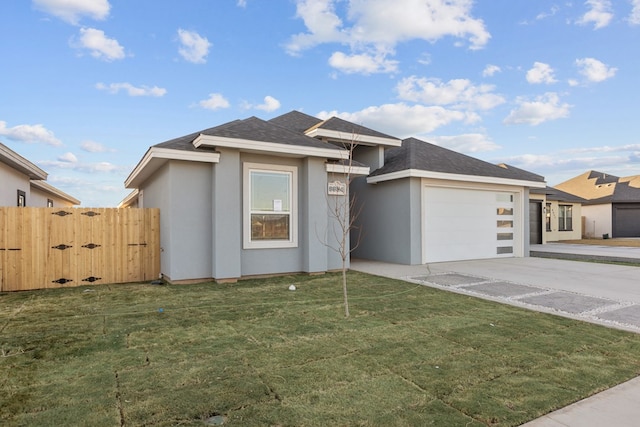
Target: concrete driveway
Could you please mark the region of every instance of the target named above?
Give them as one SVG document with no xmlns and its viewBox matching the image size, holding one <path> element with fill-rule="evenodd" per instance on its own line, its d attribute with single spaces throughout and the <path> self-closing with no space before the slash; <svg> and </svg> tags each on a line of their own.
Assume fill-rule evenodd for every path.
<svg viewBox="0 0 640 427">
<path fill-rule="evenodd" d="M 437 263 L 426 265 L 410 266 L 363 260 L 351 260 L 351 269 L 378 275 L 400 279 L 527 308 L 592 322 L 640 333 L 640 267 L 615 265 L 533 257 L 527 257 Z"/>
<path fill-rule="evenodd" d="M 624 266 L 546 258 L 530 257 L 437 263 L 428 265 L 410 266 L 360 260 L 351 260 L 351 269 L 408 281 L 519 306 L 614 327 L 640 333 L 640 266 Z M 604 425 L 612 425 L 622 427 L 636 427 L 640 418 L 640 377 L 634 379 L 525 424 L 523 427 L 598 427 Z M 595 250 L 599 259 L 616 258 L 639 258 L 640 252 L 636 247 L 627 252 L 623 249 L 587 248 L 582 245 L 570 245 L 556 246 L 538 245 L 535 250 L 550 252 L 557 250 L 591 256 Z"/>
</svg>

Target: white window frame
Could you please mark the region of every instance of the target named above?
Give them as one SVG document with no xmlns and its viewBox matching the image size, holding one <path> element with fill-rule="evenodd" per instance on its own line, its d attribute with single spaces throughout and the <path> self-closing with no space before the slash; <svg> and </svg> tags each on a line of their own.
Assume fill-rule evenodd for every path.
<svg viewBox="0 0 640 427">
<path fill-rule="evenodd" d="M 293 166 L 244 162 L 243 167 L 243 249 L 291 248 L 298 247 L 298 207 L 297 176 L 298 168 Z M 290 235 L 288 240 L 263 240 L 255 241 L 251 239 L 251 172 L 254 171 L 274 173 L 290 174 L 290 220 L 289 224 L 290 230 Z"/>
</svg>

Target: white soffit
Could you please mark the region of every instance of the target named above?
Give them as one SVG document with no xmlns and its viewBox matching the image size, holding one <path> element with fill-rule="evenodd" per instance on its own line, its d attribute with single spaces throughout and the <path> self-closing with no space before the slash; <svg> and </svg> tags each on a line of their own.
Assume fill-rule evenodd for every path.
<svg viewBox="0 0 640 427">
<path fill-rule="evenodd" d="M 274 153 L 287 156 L 302 157 L 319 157 L 335 159 L 348 159 L 349 153 L 347 150 L 332 148 L 309 147 L 251 140 L 219 137 L 200 134 L 192 143 L 197 148 L 202 146 L 211 147 L 222 147 L 239 149 L 247 152 Z"/>
<path fill-rule="evenodd" d="M 370 168 L 362 166 L 352 166 L 341 164 L 326 163 L 326 171 L 332 173 L 344 174 L 348 174 L 360 176 L 367 176 L 370 172 Z"/>
<path fill-rule="evenodd" d="M 147 152 L 128 177 L 125 182 L 125 188 L 136 188 L 159 168 L 169 160 L 180 160 L 211 163 L 218 163 L 220 158 L 220 154 L 213 152 L 198 152 L 170 149 L 155 147 L 151 147 Z"/>
<path fill-rule="evenodd" d="M 530 187 L 531 188 L 546 188 L 546 182 L 540 182 L 505 178 L 471 175 L 453 174 L 413 169 L 400 171 L 371 177 L 367 177 L 367 183 L 372 184 L 391 180 L 414 177 L 466 182 L 493 184 Z"/>
<path fill-rule="evenodd" d="M 378 145 L 394 147 L 398 147 L 402 145 L 402 140 L 394 138 L 386 138 L 367 135 L 330 130 L 318 128 L 316 128 L 306 133 L 306 135 L 315 138 L 327 138 L 333 140 L 343 141 L 347 143 L 351 143 L 365 145 Z"/>
</svg>

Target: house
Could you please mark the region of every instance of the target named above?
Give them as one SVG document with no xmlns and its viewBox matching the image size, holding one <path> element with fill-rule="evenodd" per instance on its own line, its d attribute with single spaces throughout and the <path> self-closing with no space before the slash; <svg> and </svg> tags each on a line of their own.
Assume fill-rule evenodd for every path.
<svg viewBox="0 0 640 427">
<path fill-rule="evenodd" d="M 582 210 L 582 205 L 587 200 L 556 188 L 548 187 L 531 189 L 530 194 L 530 244 L 541 244 L 566 240 L 579 240 L 583 237 Z"/>
<path fill-rule="evenodd" d="M 545 188 L 544 179 L 537 175 L 488 163 L 412 138 L 404 140 L 335 117 L 323 120 L 295 111 L 266 121 L 255 117 L 234 121 L 160 143 L 150 147 L 125 181 L 125 187 L 133 190 L 120 206 L 157 207 L 161 209 L 162 274 L 172 282 L 215 279 L 219 281 L 234 280 L 247 276 L 296 272 L 318 273 L 342 268 L 342 260 L 336 249 L 341 224 L 334 208 L 341 206 L 349 212 L 343 201 L 353 195 L 359 204 L 353 212 L 354 228 L 364 233 L 351 233 L 353 256 L 409 264 L 418 264 L 448 260 L 528 255 L 528 188 Z"/>
<path fill-rule="evenodd" d="M 585 225 L 584 235 L 591 238 L 614 237 L 640 237 L 640 175 L 625 177 L 619 177 L 605 173 L 591 170 L 555 186 L 555 188 L 585 199 L 582 208 Z"/>
<path fill-rule="evenodd" d="M 0 181 L 2 185 L 0 189 L 0 206 L 21 206 L 44 207 L 70 207 L 81 204 L 79 200 L 65 193 L 46 182 L 48 174 L 31 162 L 0 142 Z"/>
</svg>

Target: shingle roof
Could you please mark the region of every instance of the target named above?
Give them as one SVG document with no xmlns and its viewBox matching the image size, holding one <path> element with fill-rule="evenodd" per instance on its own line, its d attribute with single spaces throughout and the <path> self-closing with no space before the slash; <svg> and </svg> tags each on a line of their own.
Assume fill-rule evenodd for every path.
<svg viewBox="0 0 640 427">
<path fill-rule="evenodd" d="M 167 148 L 192 151 L 202 151 L 204 148 L 195 148 L 192 144 L 193 140 L 200 134 L 210 136 L 243 140 L 257 141 L 307 147 L 341 150 L 341 148 L 335 146 L 304 135 L 270 122 L 255 117 L 251 117 L 243 120 L 237 120 L 171 140 L 155 145 L 157 147 Z"/>
<path fill-rule="evenodd" d="M 536 189 L 538 188 L 533 188 L 529 191 L 534 194 L 542 194 L 546 195 L 546 199 L 555 201 L 575 203 L 585 203 L 587 200 L 580 197 L 560 190 L 552 187 L 547 186 L 546 188 Z"/>
<path fill-rule="evenodd" d="M 336 117 L 332 117 L 318 124 L 314 127 L 321 129 L 339 132 L 349 135 L 357 135 L 370 136 L 382 138 L 397 139 L 397 138 L 374 130 Z"/>
<path fill-rule="evenodd" d="M 586 199 L 585 204 L 624 203 L 636 203 L 640 202 L 640 188 L 637 188 L 638 176 L 634 176 L 623 178 L 609 174 L 591 170 L 555 186 L 556 188 L 566 192 Z"/>
<path fill-rule="evenodd" d="M 371 173 L 370 176 L 375 176 L 412 169 L 435 172 L 454 174 L 502 178 L 531 181 L 544 182 L 544 177 L 516 168 L 506 168 L 487 162 L 414 138 L 409 138 L 402 141 L 402 146 L 388 149 L 385 154 L 385 165 Z"/>
<path fill-rule="evenodd" d="M 318 118 L 296 111 L 292 111 L 269 120 L 272 123 L 283 127 L 299 133 L 303 133 L 307 130 L 322 122 L 322 120 Z"/>
</svg>

